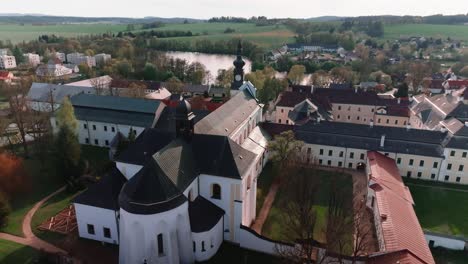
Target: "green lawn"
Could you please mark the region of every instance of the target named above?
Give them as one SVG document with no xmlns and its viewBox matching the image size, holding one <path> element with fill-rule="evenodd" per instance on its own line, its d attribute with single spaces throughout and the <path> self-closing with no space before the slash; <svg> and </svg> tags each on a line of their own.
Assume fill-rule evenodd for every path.
<svg viewBox="0 0 468 264">
<path fill-rule="evenodd" d="M 31 177 L 30 184 L 30 190 L 23 194 L 13 198 L 11 202 L 12 211 L 8 218 L 8 224 L 0 230 L 3 232 L 9 233 L 15 235 L 22 236 L 22 221 L 25 215 L 34 205 L 37 202 L 51 193 L 63 186 L 64 182 L 62 178 L 56 175 L 55 170 L 50 163 L 48 164 L 41 170 L 40 162 L 36 160 L 25 160 L 25 166 Z"/>
<path fill-rule="evenodd" d="M 78 193 L 70 193 L 65 191 L 52 198 L 43 205 L 36 213 L 33 217 L 31 224 L 33 232 L 39 237 L 47 241 L 52 242 L 57 239 L 63 238 L 63 236 L 57 233 L 53 233 L 51 232 L 38 230 L 37 228 L 40 224 L 54 216 L 65 208 L 71 204 L 72 200 Z"/>
<path fill-rule="evenodd" d="M 164 38 L 170 40 L 193 41 L 201 39 L 206 39 L 214 41 L 235 38 L 239 37 L 243 39 L 251 41 L 263 47 L 268 48 L 278 47 L 286 43 L 294 41 L 294 33 L 283 25 L 273 26 L 263 26 L 259 27 L 252 23 L 195 23 L 191 24 L 169 24 L 153 30 L 157 31 L 174 30 L 191 31 L 195 34 L 207 34 L 202 36 L 186 37 Z M 223 33 L 227 27 L 234 29 L 235 33 L 225 34 Z"/>
<path fill-rule="evenodd" d="M 24 26 L 17 24 L 0 24 L 0 39 L 4 41 L 10 40 L 14 43 L 33 40 L 37 39 L 40 35 L 49 34 L 49 35 L 53 34 L 65 37 L 74 37 L 82 35 L 96 34 L 110 32 L 115 33 L 126 30 L 127 25 L 113 24 L 101 24 L 98 23 L 94 24 L 81 24 L 59 25 L 54 25 L 34 26 L 30 24 L 25 24 Z"/>
<path fill-rule="evenodd" d="M 345 197 L 349 197 L 349 199 L 345 199 L 349 204 L 344 206 L 352 207 L 352 177 L 348 175 L 337 174 L 333 172 L 324 171 L 320 171 L 320 181 L 318 191 L 315 197 L 315 208 L 317 216 L 317 221 L 314 230 L 315 239 L 321 242 L 325 242 L 325 236 L 324 232 L 326 228 L 328 206 L 328 202 L 330 194 L 330 188 L 331 180 L 334 176 L 338 179 L 335 181 L 339 184 L 338 189 L 344 193 Z M 281 188 L 278 192 L 268 217 L 263 227 L 262 235 L 273 239 L 282 241 L 286 240 L 282 231 L 284 231 L 283 215 L 279 206 L 285 198 L 281 193 Z"/>
<path fill-rule="evenodd" d="M 408 184 L 415 203 L 415 210 L 423 229 L 439 233 L 453 235 L 462 235 L 468 238 L 468 192 L 441 189 L 436 186 L 432 187 L 425 187 Z M 430 182 L 421 182 L 421 184 L 430 184 Z"/>
<path fill-rule="evenodd" d="M 445 38 L 449 37 L 453 39 L 468 41 L 468 25 L 444 25 L 422 24 L 396 24 L 394 25 L 385 25 L 384 32 L 384 39 L 397 39 L 401 37 L 417 36 L 421 36 L 447 39 Z"/>
<path fill-rule="evenodd" d="M 468 252 L 466 251 L 458 251 L 450 250 L 438 247 L 436 248 L 432 248 L 431 251 L 435 260 L 437 264 L 464 264 L 468 263 Z"/>
<path fill-rule="evenodd" d="M 5 264 L 18 264 L 36 263 L 35 261 L 39 255 L 38 251 L 30 247 L 4 240 L 0 240 L 0 263 Z"/>
</svg>

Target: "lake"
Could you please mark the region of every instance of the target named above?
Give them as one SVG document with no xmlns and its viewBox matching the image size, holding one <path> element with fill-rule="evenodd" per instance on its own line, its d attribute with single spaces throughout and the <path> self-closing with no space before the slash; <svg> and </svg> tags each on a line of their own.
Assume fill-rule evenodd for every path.
<svg viewBox="0 0 468 264">
<path fill-rule="evenodd" d="M 204 53 L 190 52 L 174 52 L 166 52 L 167 55 L 174 58 L 181 59 L 185 60 L 190 63 L 194 62 L 198 62 L 204 65 L 211 75 L 213 81 L 217 76 L 218 70 L 223 69 L 228 69 L 234 67 L 232 62 L 236 59 L 235 55 L 208 54 Z M 246 64 L 244 67 L 245 74 L 251 71 L 251 62 L 248 58 L 243 58 Z"/>
</svg>

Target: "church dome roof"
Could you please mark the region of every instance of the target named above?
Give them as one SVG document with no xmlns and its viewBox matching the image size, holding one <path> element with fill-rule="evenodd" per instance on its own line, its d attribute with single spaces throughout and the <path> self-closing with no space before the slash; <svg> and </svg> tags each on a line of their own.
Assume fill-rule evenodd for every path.
<svg viewBox="0 0 468 264">
<path fill-rule="evenodd" d="M 155 214 L 173 209 L 184 203 L 187 199 L 179 190 L 170 179 L 165 176 L 164 173 L 154 160 L 151 160 L 134 176 L 125 184 L 119 197 L 119 203 L 121 208 L 128 212 L 136 214 Z"/>
</svg>

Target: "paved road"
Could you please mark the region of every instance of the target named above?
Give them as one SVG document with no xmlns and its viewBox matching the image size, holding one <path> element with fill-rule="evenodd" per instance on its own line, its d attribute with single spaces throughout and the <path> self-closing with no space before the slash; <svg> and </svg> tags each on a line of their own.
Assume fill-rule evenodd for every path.
<svg viewBox="0 0 468 264">
<path fill-rule="evenodd" d="M 269 214 L 271 208 L 276 196 L 278 190 L 280 186 L 280 182 L 281 181 L 277 180 L 273 182 L 265 199 L 261 209 L 251 228 L 252 229 L 259 234 L 261 234 L 263 226 Z"/>
<path fill-rule="evenodd" d="M 67 252 L 51 244 L 46 242 L 35 236 L 36 235 L 32 232 L 31 223 L 32 219 L 37 210 L 48 200 L 52 197 L 64 191 L 65 190 L 65 186 L 51 194 L 46 197 L 34 205 L 34 206 L 26 215 L 23 220 L 22 225 L 22 229 L 25 237 L 16 236 L 4 233 L 0 233 L 0 239 L 5 239 L 17 243 L 29 246 L 36 249 L 41 250 L 52 253 L 60 253 L 67 254 Z"/>
</svg>

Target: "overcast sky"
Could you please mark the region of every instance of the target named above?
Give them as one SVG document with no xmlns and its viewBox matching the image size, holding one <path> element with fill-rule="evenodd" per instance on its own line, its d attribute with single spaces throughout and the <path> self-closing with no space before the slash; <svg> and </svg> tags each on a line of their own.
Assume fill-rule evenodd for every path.
<svg viewBox="0 0 468 264">
<path fill-rule="evenodd" d="M 279 0 L 130 0 L 80 0 L 74 1 L 52 0 L 2 0 L 0 13 L 30 13 L 66 16 L 106 17 L 112 16 L 127 17 L 143 17 L 147 16 L 168 17 L 208 18 L 216 16 L 238 16 L 247 17 L 256 16 L 305 18 L 330 15 L 343 16 L 360 16 L 389 14 L 394 15 L 406 15 L 459 14 L 468 12 L 468 0 L 453 0 L 446 2 L 438 0 L 314 0 L 295 0 L 291 1 Z"/>
</svg>

